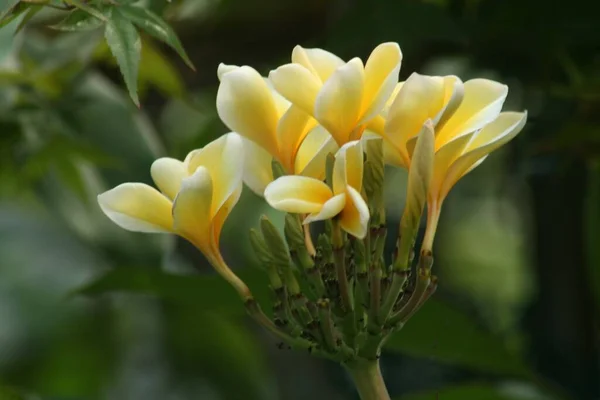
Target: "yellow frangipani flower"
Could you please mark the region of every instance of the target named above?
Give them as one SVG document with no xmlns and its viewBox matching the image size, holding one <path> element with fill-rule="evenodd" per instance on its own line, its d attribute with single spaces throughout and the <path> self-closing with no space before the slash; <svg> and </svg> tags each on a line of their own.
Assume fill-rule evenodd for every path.
<svg viewBox="0 0 600 400">
<path fill-rule="evenodd" d="M 304 224 L 320 220 L 326 220 L 338 216 L 341 228 L 358 238 L 364 238 L 368 230 L 369 212 L 368 207 L 361 195 L 363 175 L 363 150 L 361 141 L 354 141 L 346 144 L 339 149 L 335 157 L 332 180 L 333 190 L 322 181 L 314 178 L 299 176 L 285 176 L 279 178 L 267 186 L 264 193 L 266 201 L 276 209 L 288 212 L 308 215 L 304 220 Z"/>
<path fill-rule="evenodd" d="M 273 158 L 282 164 L 287 173 L 322 178 L 324 174 L 324 166 L 326 154 L 337 149 L 335 143 L 324 129 L 314 129 L 317 123 L 311 116 L 281 97 L 257 71 L 247 66 L 238 67 L 220 64 L 218 74 L 221 81 L 217 96 L 217 109 L 220 117 L 227 126 L 247 139 L 245 145 L 248 155 L 244 180 L 252 190 L 261 195 L 266 185 L 272 181 L 271 162 Z M 311 139 L 306 141 L 308 135 Z"/>
<path fill-rule="evenodd" d="M 415 74 L 411 75 L 402 86 L 389 109 L 383 134 L 396 164 L 409 167 L 417 135 L 425 123 L 432 123 L 435 130 L 435 152 L 433 176 L 428 197 L 428 234 L 433 235 L 442 203 L 450 190 L 460 178 L 476 167 L 493 151 L 508 142 L 520 132 L 526 122 L 527 112 L 500 112 L 508 92 L 508 86 L 486 79 L 473 79 L 463 83 L 455 76 L 440 77 Z M 426 235 L 425 245 L 430 246 L 433 238 Z"/>
<path fill-rule="evenodd" d="M 345 63 L 338 57 L 322 49 L 305 49 L 297 45 L 292 54 L 292 63 L 281 66 L 269 74 L 269 78 L 276 90 L 293 104 L 315 118 L 333 137 L 340 147 L 350 141 L 360 139 L 369 122 L 379 115 L 397 83 L 402 56 L 399 46 L 395 43 L 384 43 L 375 48 L 365 64 L 357 57 Z"/>
<path fill-rule="evenodd" d="M 242 297 L 249 297 L 248 287 L 226 266 L 219 249 L 219 240 L 222 227 L 228 215 L 239 199 L 242 189 L 242 171 L 244 152 L 241 138 L 236 133 L 229 133 L 208 144 L 204 148 L 192 151 L 183 162 L 172 158 L 160 158 L 151 165 L 151 175 L 160 192 L 151 186 L 140 183 L 124 183 L 98 196 L 99 205 L 105 214 L 120 227 L 134 232 L 174 233 L 184 238 L 196 246 L 202 252 L 221 275 L 232 284 Z"/>
</svg>

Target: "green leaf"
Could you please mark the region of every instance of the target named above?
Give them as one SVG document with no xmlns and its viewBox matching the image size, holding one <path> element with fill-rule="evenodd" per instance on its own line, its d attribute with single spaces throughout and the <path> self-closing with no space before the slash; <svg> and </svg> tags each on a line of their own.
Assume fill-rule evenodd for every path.
<svg viewBox="0 0 600 400">
<path fill-rule="evenodd" d="M 15 34 L 21 31 L 28 22 L 39 12 L 43 9 L 43 6 L 39 5 L 33 5 L 28 9 L 23 18 L 17 27 L 15 31 Z"/>
<path fill-rule="evenodd" d="M 143 92 L 145 82 L 151 84 L 161 91 L 165 96 L 180 98 L 183 96 L 185 91 L 183 82 L 178 71 L 167 57 L 162 53 L 148 40 L 143 40 L 141 56 L 141 64 L 139 74 L 140 92 Z"/>
<path fill-rule="evenodd" d="M 141 41 L 135 26 L 121 13 L 119 8 L 113 8 L 108 12 L 109 20 L 106 25 L 105 36 L 108 45 L 117 62 L 123 76 L 130 95 L 135 104 L 139 107 L 139 100 L 137 92 L 137 83 L 139 66 L 141 51 Z"/>
<path fill-rule="evenodd" d="M 65 3 L 71 5 L 88 13 L 105 22 L 107 22 L 108 18 L 99 10 L 79 0 L 65 0 Z"/>
<path fill-rule="evenodd" d="M 232 314 L 244 314 L 245 310 L 242 302 L 236 292 L 224 279 L 217 275 L 201 276 L 194 275 L 190 276 L 170 274 L 157 269 L 145 268 L 132 268 L 120 267 L 109 271 L 92 282 L 73 293 L 92 296 L 110 292 L 129 292 L 155 295 L 161 298 L 179 303 L 192 305 L 201 311 L 217 311 Z M 268 302 L 269 296 L 268 283 L 264 274 L 256 270 L 234 271 L 251 289 L 256 299 L 260 302 Z"/>
<path fill-rule="evenodd" d="M 161 18 L 148 9 L 128 5 L 120 7 L 120 9 L 125 16 L 132 22 L 150 35 L 165 43 L 175 50 L 178 54 L 191 69 L 195 71 L 195 67 L 189 58 L 184 48 L 172 27 L 169 25 Z"/>
<path fill-rule="evenodd" d="M 430 299 L 410 320 L 402 330 L 394 334 L 386 344 L 385 348 L 390 351 L 397 351 L 417 357 L 427 357 L 442 362 L 470 367 L 480 371 L 526 378 L 530 378 L 531 374 L 524 361 L 507 349 L 503 340 L 493 335 L 485 330 L 469 317 L 452 307 L 436 299 Z"/>
<path fill-rule="evenodd" d="M 1 13 L 0 14 L 0 28 L 4 27 L 11 22 L 16 18 L 33 6 L 24 2 L 20 1 L 16 1 L 10 6 Z"/>
<path fill-rule="evenodd" d="M 68 14 L 65 18 L 56 24 L 48 27 L 56 30 L 65 31 L 89 31 L 97 29 L 103 25 L 104 21 L 80 9 L 75 9 Z"/>
<path fill-rule="evenodd" d="M 395 400 L 485 400 L 530 400 L 543 398 L 529 393 L 521 395 L 516 393 L 512 393 L 497 386 L 483 383 L 472 383 L 470 384 L 458 385 L 437 390 L 433 390 L 414 394 L 406 395 L 398 398 Z"/>
</svg>

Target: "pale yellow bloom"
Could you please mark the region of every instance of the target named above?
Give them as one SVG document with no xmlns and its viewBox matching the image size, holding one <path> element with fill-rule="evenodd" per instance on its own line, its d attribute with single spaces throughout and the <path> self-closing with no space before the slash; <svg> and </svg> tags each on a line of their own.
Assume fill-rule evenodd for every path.
<svg viewBox="0 0 600 400">
<path fill-rule="evenodd" d="M 323 178 L 324 174 L 324 161 L 328 153 L 337 149 L 330 135 L 324 129 L 315 129 L 317 123 L 311 116 L 281 97 L 257 71 L 247 66 L 238 67 L 220 64 L 218 74 L 221 81 L 217 96 L 217 109 L 220 117 L 227 126 L 247 139 L 245 146 L 249 155 L 245 169 L 244 180 L 252 190 L 262 195 L 265 186 L 272 181 L 271 162 L 273 158 L 282 164 L 287 173 Z"/>
<path fill-rule="evenodd" d="M 350 141 L 360 139 L 366 127 L 381 112 L 397 83 L 402 56 L 399 46 L 395 43 L 384 43 L 374 49 L 365 65 L 359 58 L 355 58 L 346 63 L 336 56 L 322 49 L 305 49 L 297 45 L 292 54 L 292 63 L 284 65 L 271 72 L 269 78 L 276 90 L 293 104 L 315 118 L 333 137 L 340 146 Z"/>
<path fill-rule="evenodd" d="M 463 83 L 456 76 L 437 77 L 419 75 L 415 73 L 403 84 L 389 109 L 383 134 L 396 164 L 409 167 L 417 135 L 426 121 L 431 120 L 435 128 L 435 151 L 433 176 L 428 198 L 429 219 L 435 226 L 441 205 L 450 190 L 460 178 L 480 164 L 488 154 L 514 138 L 522 129 L 526 121 L 526 112 L 500 112 L 508 92 L 508 86 L 486 79 L 474 79 Z"/>
<path fill-rule="evenodd" d="M 285 176 L 279 178 L 267 186 L 264 194 L 267 201 L 273 208 L 292 213 L 309 214 L 304 220 L 304 224 L 320 220 L 326 220 L 338 216 L 341 228 L 356 237 L 361 238 L 365 237 L 368 228 L 369 214 L 368 207 L 361 195 L 363 174 L 363 150 L 361 141 L 354 141 L 346 144 L 340 148 L 335 157 L 332 181 L 333 190 L 321 180 L 300 176 Z"/>
<path fill-rule="evenodd" d="M 192 151 L 183 162 L 172 158 L 160 158 L 151 165 L 151 175 L 159 190 L 143 183 L 125 183 L 99 195 L 98 200 L 101 209 L 111 220 L 124 229 L 137 232 L 174 233 L 186 239 L 202 251 L 217 271 L 235 287 L 242 296 L 249 295 L 247 287 L 227 266 L 220 255 L 219 240 L 222 227 L 230 212 L 239 199 L 242 189 L 242 171 L 244 152 L 241 138 L 234 133 L 224 135 L 201 149 Z"/>
</svg>

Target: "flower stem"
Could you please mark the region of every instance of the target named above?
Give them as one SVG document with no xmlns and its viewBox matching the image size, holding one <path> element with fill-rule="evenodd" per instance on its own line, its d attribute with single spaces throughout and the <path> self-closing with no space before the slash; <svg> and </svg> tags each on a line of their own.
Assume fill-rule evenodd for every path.
<svg viewBox="0 0 600 400">
<path fill-rule="evenodd" d="M 361 400 L 391 400 L 381 374 L 378 360 L 366 360 L 358 360 L 351 363 L 345 364 L 345 366 L 352 378 L 358 392 L 360 396 Z"/>
<path fill-rule="evenodd" d="M 423 250 L 427 250 L 431 251 L 439 220 L 442 205 L 442 201 L 433 201 L 428 203 L 428 211 L 426 229 L 421 248 Z"/>
<path fill-rule="evenodd" d="M 308 223 L 303 225 L 304 232 L 306 249 L 311 257 L 314 257 L 316 254 L 316 250 L 314 246 L 310 232 L 310 228 Z"/>
</svg>

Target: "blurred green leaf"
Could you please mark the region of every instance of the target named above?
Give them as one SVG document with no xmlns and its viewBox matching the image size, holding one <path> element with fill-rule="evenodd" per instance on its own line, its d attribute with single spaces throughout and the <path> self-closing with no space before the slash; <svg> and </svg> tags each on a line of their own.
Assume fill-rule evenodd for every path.
<svg viewBox="0 0 600 400">
<path fill-rule="evenodd" d="M 15 32 L 15 34 L 21 31 L 28 22 L 39 12 L 43 9 L 43 6 L 39 5 L 33 5 L 28 9 L 23 18 L 20 22 Z"/>
<path fill-rule="evenodd" d="M 397 400 L 484 400 L 528 400 L 539 399 L 540 397 L 524 394 L 524 395 L 509 393 L 494 385 L 482 383 L 475 383 L 448 387 L 437 390 L 432 390 L 420 393 L 407 395 L 397 398 Z"/>
<path fill-rule="evenodd" d="M 102 26 L 104 22 L 100 19 L 84 11 L 77 9 L 75 9 L 68 14 L 64 19 L 60 21 L 56 24 L 49 26 L 50 28 L 62 31 L 85 31 L 94 30 Z"/>
<path fill-rule="evenodd" d="M 16 390 L 10 387 L 0 384 L 0 400 L 23 400 L 26 398 L 22 395 Z"/>
<path fill-rule="evenodd" d="M 143 85 L 147 83 L 151 84 L 161 91 L 164 95 L 178 98 L 182 97 L 184 93 L 184 84 L 179 73 L 167 57 L 158 50 L 152 43 L 144 40 L 142 45 L 141 60 L 139 75 L 140 93 L 144 89 Z"/>
<path fill-rule="evenodd" d="M 394 334 L 387 343 L 385 349 L 392 351 L 397 351 L 418 357 L 425 357 L 447 363 L 456 364 L 488 372 L 526 378 L 530 378 L 530 371 L 522 360 L 507 349 L 503 340 L 489 333 L 463 313 L 436 299 L 430 299 L 415 315 L 402 330 Z"/>
<path fill-rule="evenodd" d="M 190 276 L 170 274 L 157 269 L 149 268 L 120 267 L 111 270 L 89 284 L 73 293 L 92 296 L 109 292 L 129 292 L 155 295 L 161 298 L 184 304 L 193 304 L 199 311 L 217 311 L 232 314 L 241 314 L 245 312 L 242 302 L 234 290 L 224 279 L 217 275 L 204 276 L 190 275 Z M 234 271 L 251 289 L 255 297 L 260 303 L 265 304 L 269 296 L 268 283 L 262 272 L 255 270 Z"/>
<path fill-rule="evenodd" d="M 142 29 L 150 35 L 172 47 L 184 61 L 193 71 L 195 67 L 187 54 L 175 32 L 170 25 L 166 23 L 163 19 L 149 10 L 144 8 L 126 5 L 119 8 L 123 14 L 123 15 L 136 25 Z"/>
<path fill-rule="evenodd" d="M 79 0 L 64 0 L 65 3 L 75 6 L 75 7 L 84 11 L 90 14 L 103 21 L 107 22 L 110 18 L 111 17 L 108 18 L 99 10 L 90 5 L 87 4 Z"/>
<path fill-rule="evenodd" d="M 11 22 L 16 18 L 29 9 L 32 5 L 22 1 L 16 1 L 6 9 L 0 13 L 0 28 L 2 28 Z"/>
<path fill-rule="evenodd" d="M 184 370 L 187 375 L 195 377 L 200 374 L 206 378 L 223 399 L 238 400 L 242 392 L 244 400 L 262 400 L 268 397 L 265 392 L 268 374 L 265 361 L 265 354 L 252 331 L 236 318 L 225 316 L 221 313 L 206 313 L 191 305 L 187 307 L 178 306 L 170 310 L 167 324 L 171 338 L 172 347 L 169 351 L 170 357 L 180 370 Z"/>
<path fill-rule="evenodd" d="M 130 95 L 135 104 L 139 107 L 139 100 L 137 92 L 137 83 L 141 49 L 141 41 L 138 33 L 134 25 L 121 13 L 120 8 L 114 7 L 108 13 L 109 20 L 106 26 L 105 37 L 108 45 L 119 66 Z"/>
</svg>

